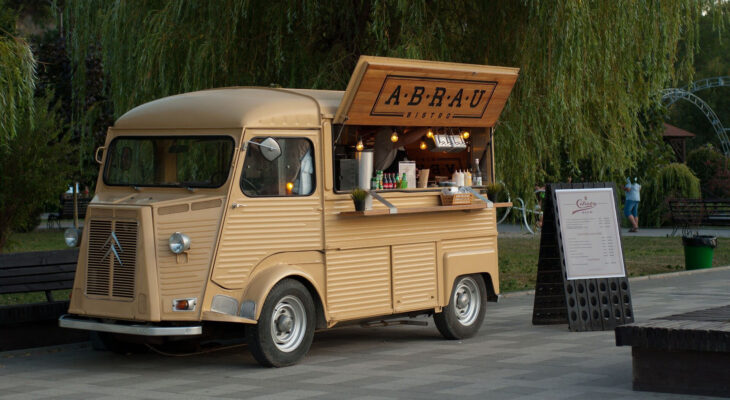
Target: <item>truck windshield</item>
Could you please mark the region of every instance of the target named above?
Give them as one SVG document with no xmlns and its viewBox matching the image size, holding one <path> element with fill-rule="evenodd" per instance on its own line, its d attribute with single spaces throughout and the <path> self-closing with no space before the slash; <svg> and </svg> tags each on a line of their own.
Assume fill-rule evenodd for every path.
<svg viewBox="0 0 730 400">
<path fill-rule="evenodd" d="M 227 136 L 166 136 L 146 137 L 118 137 L 111 142 L 107 155 L 104 177 L 105 184 L 116 186 L 150 186 L 199 188 L 216 188 L 224 184 L 229 176 L 235 140 Z"/>
</svg>

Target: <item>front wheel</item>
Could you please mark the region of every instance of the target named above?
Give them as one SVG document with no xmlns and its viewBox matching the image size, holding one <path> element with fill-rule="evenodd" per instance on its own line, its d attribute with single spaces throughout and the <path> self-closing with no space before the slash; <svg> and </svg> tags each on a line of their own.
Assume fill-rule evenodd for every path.
<svg viewBox="0 0 730 400">
<path fill-rule="evenodd" d="M 304 357 L 311 345 L 313 339 L 315 324 L 315 310 L 313 301 L 309 291 L 299 282 L 291 279 L 287 279 L 280 282 L 273 287 L 265 301 L 257 325 L 250 326 L 247 330 L 247 338 L 252 354 L 260 364 L 269 367 L 281 367 L 294 364 Z"/>
<path fill-rule="evenodd" d="M 447 339 L 462 339 L 472 337 L 477 333 L 483 322 L 485 316 L 487 295 L 486 288 L 483 278 L 479 275 L 467 275 L 457 278 L 454 284 L 448 305 L 444 307 L 441 313 L 434 314 L 434 321 L 440 333 Z"/>
</svg>

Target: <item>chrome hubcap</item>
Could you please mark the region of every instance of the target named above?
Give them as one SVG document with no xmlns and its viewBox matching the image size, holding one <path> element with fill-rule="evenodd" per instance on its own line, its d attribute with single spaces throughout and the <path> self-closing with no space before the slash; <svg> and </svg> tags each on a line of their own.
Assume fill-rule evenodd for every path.
<svg viewBox="0 0 730 400">
<path fill-rule="evenodd" d="M 302 303 L 297 297 L 289 295 L 282 298 L 273 309 L 270 328 L 272 337 L 277 348 L 284 352 L 290 352 L 295 350 L 302 343 L 306 329 L 306 315 L 304 307 Z"/>
<path fill-rule="evenodd" d="M 278 331 L 283 332 L 290 332 L 293 325 L 293 321 L 292 318 L 286 315 L 282 315 L 278 318 L 277 323 L 277 327 Z"/>
<path fill-rule="evenodd" d="M 477 284 L 472 277 L 463 277 L 457 284 L 453 297 L 452 302 L 458 320 L 463 326 L 468 326 L 474 323 L 479 313 L 481 305 L 480 295 Z"/>
</svg>

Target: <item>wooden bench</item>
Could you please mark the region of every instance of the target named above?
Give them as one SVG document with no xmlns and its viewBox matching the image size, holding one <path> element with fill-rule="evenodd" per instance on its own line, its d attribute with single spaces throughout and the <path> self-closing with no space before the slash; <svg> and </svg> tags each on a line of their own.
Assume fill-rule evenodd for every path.
<svg viewBox="0 0 730 400">
<path fill-rule="evenodd" d="M 632 346 L 633 370 L 633 386 L 634 390 L 730 397 L 730 305 L 676 315 L 620 326 L 615 329 L 617 346 Z"/>
<path fill-rule="evenodd" d="M 62 201 L 62 206 L 60 211 L 56 213 L 52 213 L 48 215 L 47 226 L 48 229 L 53 229 L 55 226 L 58 230 L 61 228 L 60 221 L 63 219 L 72 219 L 74 215 L 74 205 L 73 198 L 68 199 L 64 198 Z M 78 197 L 78 217 L 81 219 L 85 218 L 86 211 L 91 198 L 87 197 Z"/>
<path fill-rule="evenodd" d="M 673 199 L 669 201 L 670 215 L 674 229 L 673 236 L 680 227 L 686 232 L 692 227 L 703 226 L 730 226 L 730 199 Z"/>
<path fill-rule="evenodd" d="M 4 325 L 47 320 L 54 320 L 67 311 L 68 307 L 68 301 L 58 301 L 53 298 L 52 290 L 72 289 L 78 256 L 78 248 L 68 250 L 8 254 L 0 254 L 0 294 L 11 294 L 35 292 L 45 292 L 47 302 L 27 304 L 0 306 L 0 325 Z"/>
</svg>

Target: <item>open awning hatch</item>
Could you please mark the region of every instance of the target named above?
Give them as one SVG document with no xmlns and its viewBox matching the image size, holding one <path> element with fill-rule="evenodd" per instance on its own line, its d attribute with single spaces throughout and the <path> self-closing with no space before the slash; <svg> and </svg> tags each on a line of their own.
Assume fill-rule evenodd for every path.
<svg viewBox="0 0 730 400">
<path fill-rule="evenodd" d="M 519 69 L 513 68 L 377 57 L 361 56 L 352 75 L 342 101 L 335 116 L 334 123 L 352 125 L 455 127 L 490 127 L 494 125 L 503 109 L 518 76 Z"/>
</svg>

